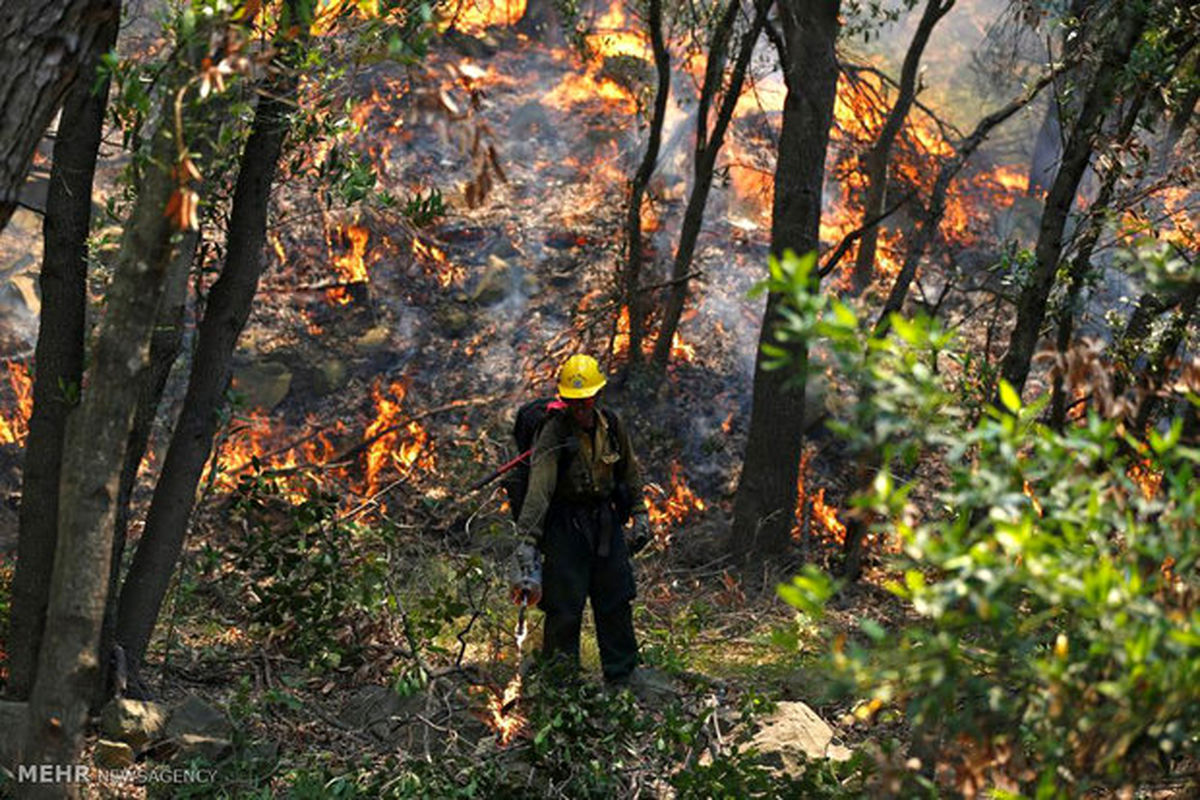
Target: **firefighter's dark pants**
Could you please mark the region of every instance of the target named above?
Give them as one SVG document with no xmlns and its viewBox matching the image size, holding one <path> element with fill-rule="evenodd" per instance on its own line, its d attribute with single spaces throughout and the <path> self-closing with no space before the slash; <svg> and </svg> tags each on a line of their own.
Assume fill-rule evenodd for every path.
<svg viewBox="0 0 1200 800">
<path fill-rule="evenodd" d="M 553 502 L 547 514 L 542 543 L 544 555 L 542 609 L 545 613 L 543 656 L 549 661 L 561 660 L 576 668 L 579 663 L 581 625 L 586 601 L 590 596 L 604 676 L 607 681 L 620 681 L 630 674 L 638 662 L 638 648 L 632 621 L 631 600 L 637 595 L 630 556 L 621 531 L 610 519 L 604 520 L 600 505 L 567 505 Z"/>
</svg>

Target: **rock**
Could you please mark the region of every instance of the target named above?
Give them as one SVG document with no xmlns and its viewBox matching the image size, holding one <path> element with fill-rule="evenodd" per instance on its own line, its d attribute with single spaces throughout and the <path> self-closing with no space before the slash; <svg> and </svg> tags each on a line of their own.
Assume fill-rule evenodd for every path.
<svg viewBox="0 0 1200 800">
<path fill-rule="evenodd" d="M 290 390 L 292 379 L 292 372 L 282 364 L 271 362 L 265 362 L 235 368 L 233 374 L 233 389 L 243 395 L 248 406 L 269 411 L 279 404 Z"/>
<path fill-rule="evenodd" d="M 99 739 L 96 744 L 93 754 L 93 761 L 97 766 L 107 769 L 121 769 L 131 766 L 135 761 L 135 752 L 127 742 Z"/>
<path fill-rule="evenodd" d="M 488 266 L 480 277 L 470 297 L 472 301 L 481 305 L 491 305 L 500 302 L 506 298 L 511 291 L 513 286 L 510 264 L 502 259 L 494 255 L 489 257 Z"/>
<path fill-rule="evenodd" d="M 451 338 L 458 338 L 467 333 L 472 323 L 472 316 L 468 311 L 460 306 L 443 305 L 437 309 L 434 316 L 435 320 L 444 333 Z"/>
<path fill-rule="evenodd" d="M 667 675 L 659 670 L 649 667 L 637 667 L 626 681 L 616 685 L 628 687 L 638 699 L 648 704 L 653 705 L 664 703 L 676 698 L 678 694 L 674 681 Z"/>
<path fill-rule="evenodd" d="M 342 361 L 335 359 L 327 359 L 317 365 L 312 377 L 313 390 L 316 395 L 322 396 L 334 393 L 345 386 L 348 378 L 347 368 Z"/>
<path fill-rule="evenodd" d="M 100 719 L 101 734 L 108 739 L 124 742 L 139 750 L 149 742 L 159 738 L 165 727 L 168 715 L 166 709 L 158 703 L 124 698 L 116 698 L 105 705 L 101 712 Z"/>
<path fill-rule="evenodd" d="M 354 345 L 357 350 L 368 352 L 372 352 L 381 350 L 389 344 L 390 330 L 384 326 L 375 326 L 370 329 L 355 341 Z"/>
<path fill-rule="evenodd" d="M 833 743 L 834 730 L 806 704 L 798 701 L 778 702 L 776 712 L 764 722 L 749 744 L 758 750 L 765 765 L 778 769 L 788 774 L 796 774 L 802 771 L 802 761 L 806 759 L 829 758 L 841 761 L 849 760 L 851 753 L 849 749 Z"/>
<path fill-rule="evenodd" d="M 349 699 L 339 715 L 339 719 L 349 727 L 366 731 L 385 744 L 393 740 L 399 728 L 403 727 L 412 716 L 424 709 L 425 698 L 421 696 L 403 697 L 385 686 L 366 686 L 359 690 Z"/>
<path fill-rule="evenodd" d="M 192 734 L 183 734 L 176 738 L 177 749 L 172 760 L 178 763 L 186 763 L 196 760 L 206 761 L 212 763 L 218 762 L 231 755 L 234 749 L 232 742 L 224 738 Z"/>
<path fill-rule="evenodd" d="M 178 739 L 184 735 L 188 735 L 226 739 L 232 737 L 233 727 L 225 714 L 194 695 L 190 695 L 172 709 L 164 731 L 167 737 Z"/>
</svg>

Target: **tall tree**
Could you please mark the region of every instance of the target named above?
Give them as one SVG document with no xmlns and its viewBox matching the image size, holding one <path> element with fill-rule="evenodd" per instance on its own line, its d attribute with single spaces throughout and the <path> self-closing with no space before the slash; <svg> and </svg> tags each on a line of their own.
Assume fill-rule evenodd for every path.
<svg viewBox="0 0 1200 800">
<path fill-rule="evenodd" d="M 724 72 L 736 20 L 741 7 L 740 0 L 731 0 L 714 32 L 708 54 L 697 114 L 697 123 L 693 163 L 693 181 L 680 232 L 680 236 L 672 266 L 671 287 L 652 357 L 654 368 L 660 376 L 664 374 L 669 360 L 673 341 L 688 293 L 689 275 L 712 183 L 716 161 L 723 144 L 725 134 L 732 119 L 753 51 L 762 31 L 773 0 L 756 0 L 755 15 L 743 36 L 720 104 L 710 131 L 708 116 L 725 78 Z"/>
<path fill-rule="evenodd" d="M 111 284 L 106 294 L 106 309 L 92 353 L 83 400 L 69 418 L 63 448 L 58 531 L 44 636 L 37 663 L 37 677 L 31 691 L 25 760 L 30 763 L 77 764 L 82 747 L 83 730 L 99 674 L 99 642 L 107 592 L 118 484 L 137 398 L 138 376 L 144 365 L 166 270 L 172 254 L 173 219 L 164 214 L 169 198 L 179 190 L 174 167 L 178 153 L 176 135 L 169 123 L 159 126 L 140 165 L 139 194 L 124 233 Z M 173 120 L 174 97 L 165 101 L 163 120 Z M 62 786 L 43 786 L 47 796 L 61 796 Z"/>
<path fill-rule="evenodd" d="M 1114 97 L 1118 83 L 1148 21 L 1148 7 L 1142 0 L 1123 0 L 1116 5 L 1108 26 L 1096 26 L 1107 38 L 1099 62 L 1092 71 L 1078 115 L 1073 120 L 1059 169 L 1046 199 L 1035 249 L 1035 263 L 1018 299 L 1017 318 L 1001 368 L 1002 377 L 1019 392 L 1023 389 L 1043 323 L 1050 294 L 1054 284 L 1064 246 L 1064 231 L 1082 178 L 1090 162 L 1097 136 Z"/>
<path fill-rule="evenodd" d="M 39 141 L 84 66 L 92 60 L 96 52 L 108 49 L 106 32 L 119 16 L 119 4 L 114 0 L 7 0 L 0 22 L 0 134 L 0 230 L 5 226 L 17 205 L 18 197 Z"/>
<path fill-rule="evenodd" d="M 34 681 L 36 659 L 44 625 L 57 532 L 60 473 L 67 416 L 81 388 L 84 357 L 87 261 L 87 239 L 91 223 L 93 182 L 110 81 L 94 85 L 93 78 L 100 56 L 116 43 L 119 13 L 115 0 L 98 33 L 90 56 L 65 102 L 55 140 L 43 228 L 44 256 L 40 274 L 41 310 L 36 348 L 32 411 L 25 448 L 17 564 L 13 581 L 10 638 L 24 645 L 11 653 L 8 695 L 26 699 Z"/>
<path fill-rule="evenodd" d="M 289 123 L 298 76 L 292 68 L 278 70 L 258 103 L 251 133 L 243 152 L 230 215 L 224 268 L 209 293 L 198 336 L 185 399 L 171 439 L 139 544 L 121 593 L 118 609 L 116 640 L 123 648 L 134 671 L 141 664 L 184 541 L 194 502 L 196 488 L 209 455 L 218 422 L 218 413 L 228 386 L 234 346 L 248 318 L 265 262 L 264 252 L 269 197 Z"/>
<path fill-rule="evenodd" d="M 801 254 L 818 249 L 825 156 L 832 122 L 838 74 L 835 46 L 839 28 L 839 0 L 780 0 L 779 7 L 782 30 L 783 71 L 787 88 L 775 178 L 771 251 L 777 256 L 789 249 Z M 741 558 L 782 553 L 789 547 L 797 492 L 796 483 L 803 440 L 805 382 L 789 383 L 784 371 L 767 369 L 761 345 L 756 358 L 752 412 L 742 474 L 734 504 L 733 549 Z M 776 324 L 780 319 L 781 296 L 768 294 L 759 345 L 773 344 Z M 801 376 L 807 367 L 807 344 L 800 343 L 791 354 Z M 817 291 L 815 273 L 812 290 Z"/>
<path fill-rule="evenodd" d="M 630 368 L 636 368 L 642 360 L 642 343 L 646 313 L 646 300 L 641 289 L 642 264 L 644 257 L 644 245 L 642 233 L 642 205 L 646 189 L 657 166 L 670 88 L 670 56 L 664 41 L 661 0 L 650 0 L 647 23 L 649 31 L 657 78 L 654 106 L 650 122 L 646 149 L 641 163 L 631 183 L 626 225 L 627 256 L 623 281 L 630 321 Z"/>
</svg>

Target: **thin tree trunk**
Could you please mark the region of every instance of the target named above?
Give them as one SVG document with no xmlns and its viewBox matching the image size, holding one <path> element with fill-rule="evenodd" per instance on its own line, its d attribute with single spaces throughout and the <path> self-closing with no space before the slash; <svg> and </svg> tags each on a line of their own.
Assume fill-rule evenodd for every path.
<svg viewBox="0 0 1200 800">
<path fill-rule="evenodd" d="M 1059 314 L 1059 323 L 1056 341 L 1056 350 L 1061 356 L 1067 352 L 1074 333 L 1075 318 L 1080 311 L 1079 302 L 1084 282 L 1091 267 L 1091 259 L 1105 223 L 1107 208 L 1114 195 L 1118 179 L 1123 172 L 1119 158 L 1119 152 L 1129 140 L 1148 93 L 1143 89 L 1137 94 L 1124 113 L 1112 147 L 1114 163 L 1105 176 L 1101 187 L 1090 209 L 1086 228 L 1069 271 L 1066 297 Z M 1065 425 L 1067 405 L 1062 371 L 1057 371 L 1053 377 L 1049 425 L 1060 432 Z"/>
<path fill-rule="evenodd" d="M 661 0 L 650 0 L 648 22 L 657 76 L 656 93 L 645 155 L 632 182 L 626 228 L 628 250 L 624 284 L 630 323 L 629 332 L 630 339 L 629 364 L 631 369 L 636 369 L 642 360 L 642 342 L 646 316 L 646 299 L 640 290 L 642 265 L 644 257 L 641 208 L 646 189 L 657 165 L 670 87 L 670 57 L 663 38 Z"/>
<path fill-rule="evenodd" d="M 1121 4 L 1118 23 L 1090 85 L 1066 147 L 1060 168 L 1046 200 L 1035 251 L 1035 266 L 1018 300 L 1017 319 L 1001 369 L 1002 376 L 1019 394 L 1024 387 L 1045 315 L 1048 299 L 1053 286 L 1064 244 L 1064 231 L 1079 184 L 1090 161 L 1095 139 L 1111 103 L 1119 76 L 1146 24 L 1147 11 L 1139 0 L 1129 0 Z"/>
<path fill-rule="evenodd" d="M 775 180 L 772 234 L 772 251 L 777 257 L 789 250 L 802 254 L 818 249 L 825 158 L 832 121 L 838 73 L 835 48 L 840 3 L 823 0 L 782 0 L 779 4 L 786 54 L 784 73 L 787 88 Z M 792 370 L 768 370 L 760 345 L 756 359 L 752 413 L 741 480 L 735 497 L 732 548 L 740 560 L 782 554 L 790 548 L 790 532 L 795 518 L 796 484 L 802 447 L 805 411 L 803 374 L 807 368 L 807 345 L 794 347 Z M 767 297 L 759 344 L 775 344 L 774 332 L 781 319 L 779 294 Z M 789 377 L 800 377 L 799 385 L 788 382 Z M 812 291 L 819 290 L 814 276 Z"/>
<path fill-rule="evenodd" d="M 0 20 L 0 189 L 0 231 L 4 228 L 16 207 L 19 194 L 39 141 L 86 63 L 91 62 L 98 48 L 104 51 L 109 29 L 119 18 L 119 4 L 114 0 L 6 0 Z"/>
<path fill-rule="evenodd" d="M 171 222 L 163 213 L 175 184 L 171 171 L 177 148 L 166 123 L 156 131 L 139 183 L 139 194 L 124 235 L 114 277 L 106 295 L 106 310 L 89 368 L 86 392 L 78 409 L 69 418 L 63 452 L 58 536 L 44 638 L 38 659 L 37 678 L 31 693 L 26 763 L 78 764 L 83 742 L 83 730 L 99 676 L 98 652 L 110 565 L 118 485 L 137 397 L 138 377 L 146 362 L 149 341 L 171 253 Z M 34 795 L 57 796 L 78 791 L 78 786 L 39 786 Z"/>
<path fill-rule="evenodd" d="M 864 178 L 866 183 L 862 219 L 866 221 L 881 216 L 885 210 L 888 173 L 891 150 L 916 97 L 918 70 L 924 50 L 936 25 L 954 5 L 955 0 L 928 0 L 903 62 L 897 99 L 876 142 L 867 156 Z M 855 296 L 863 291 L 872 279 L 879 232 L 879 223 L 868 227 L 861 238 L 853 274 L 852 287 Z"/>
<path fill-rule="evenodd" d="M 57 535 L 59 481 L 67 416 L 77 400 L 82 383 L 86 306 L 87 246 L 92 207 L 92 188 L 108 93 L 108 81 L 95 88 L 90 80 L 81 79 L 66 99 L 55 142 L 43 229 L 44 255 L 39 281 L 42 303 L 36 349 L 32 412 L 25 449 L 17 565 L 13 581 L 10 640 L 23 645 L 10 653 L 8 695 L 26 700 L 35 680 L 37 653 L 42 639 Z M 105 52 L 115 45 L 119 13 L 115 10 L 95 39 L 95 54 Z M 94 56 L 84 68 L 83 76 L 90 76 L 99 62 Z"/>
<path fill-rule="evenodd" d="M 147 450 L 151 431 L 167 381 L 182 346 L 189 272 L 201 238 L 199 231 L 188 231 L 182 238 L 175 256 L 167 270 L 164 292 L 150 342 L 148 366 L 143 376 L 119 485 L 108 596 L 100 650 L 102 677 L 98 687 L 97 706 L 111 695 L 108 678 L 112 660 L 110 656 L 115 639 L 117 602 L 121 563 L 126 542 L 132 495 L 140 467 Z M 130 696 L 145 694 L 140 688 Z"/>
<path fill-rule="evenodd" d="M 766 14 L 775 0 L 757 0 L 754 20 L 742 40 L 711 134 L 707 134 L 707 98 L 714 98 L 722 82 L 725 53 L 740 4 L 739 0 L 733 0 L 718 27 L 710 53 L 697 116 L 697 134 L 694 161 L 694 179 L 680 232 L 680 238 L 672 268 L 672 286 L 652 356 L 654 369 L 660 376 L 664 374 L 669 361 L 673 340 L 688 293 L 688 277 L 702 225 L 716 161 L 738 100 L 753 50 L 766 21 Z"/>
<path fill-rule="evenodd" d="M 251 133 L 242 156 L 231 212 L 224 270 L 209 292 L 184 402 L 171 439 L 138 548 L 123 587 L 118 608 L 117 641 L 124 648 L 131 672 L 136 672 L 141 665 L 168 586 L 184 542 L 198 482 L 209 454 L 227 384 L 234 347 L 248 317 L 263 267 L 269 194 L 288 127 L 289 97 L 293 95 L 297 76 L 288 72 L 260 99 Z"/>
</svg>

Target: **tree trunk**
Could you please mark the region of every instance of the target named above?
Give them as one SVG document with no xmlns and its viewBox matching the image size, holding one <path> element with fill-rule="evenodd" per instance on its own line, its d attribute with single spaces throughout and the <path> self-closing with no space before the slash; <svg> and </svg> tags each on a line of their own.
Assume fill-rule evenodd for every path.
<svg viewBox="0 0 1200 800">
<path fill-rule="evenodd" d="M 904 59 L 896 102 L 891 110 L 878 139 L 867 156 L 864 176 L 866 184 L 862 218 L 864 222 L 881 216 L 885 210 L 888 172 L 891 149 L 916 98 L 918 69 L 925 48 L 935 26 L 954 5 L 955 0 L 928 0 L 925 9 Z M 874 265 L 879 233 L 879 223 L 868 226 L 861 238 L 853 275 L 852 288 L 855 295 L 861 293 L 870 282 L 874 272 Z"/>
<path fill-rule="evenodd" d="M 1002 376 L 1019 394 L 1024 387 L 1045 314 L 1048 299 L 1053 286 L 1064 244 L 1064 231 L 1079 184 L 1090 161 L 1095 139 L 1111 103 L 1119 76 L 1146 24 L 1146 10 L 1139 0 L 1129 0 L 1121 5 L 1116 28 L 1092 79 L 1081 109 L 1073 125 L 1060 168 L 1046 200 L 1035 250 L 1035 266 L 1018 300 L 1017 319 L 1001 369 Z"/>
<path fill-rule="evenodd" d="M 86 307 L 87 244 L 92 208 L 92 187 L 108 92 L 107 80 L 94 92 L 90 79 L 80 79 L 67 97 L 56 137 L 43 227 L 44 255 L 39 281 L 42 302 L 36 351 L 32 411 L 25 448 L 17 564 L 12 587 L 10 641 L 23 645 L 11 651 L 8 695 L 25 700 L 33 686 L 45 618 L 57 534 L 59 481 L 67 416 L 79 396 L 83 369 Z M 115 44 L 119 14 L 115 9 L 96 37 L 94 55 L 108 50 Z M 94 56 L 84 68 L 84 76 L 91 76 L 98 61 Z"/>
<path fill-rule="evenodd" d="M 1118 179 L 1123 172 L 1120 161 L 1120 153 L 1132 135 L 1135 124 L 1147 97 L 1147 91 L 1141 90 L 1125 110 L 1113 143 L 1113 164 L 1106 174 L 1095 200 L 1089 209 L 1088 219 L 1069 272 L 1066 297 L 1059 312 L 1056 350 L 1061 356 L 1067 352 L 1074 334 L 1075 317 L 1082 311 L 1079 307 L 1084 282 L 1091 267 L 1091 259 L 1107 218 L 1108 207 L 1114 195 Z M 1052 383 L 1052 396 L 1050 410 L 1050 426 L 1061 432 L 1066 422 L 1067 405 L 1063 375 L 1060 371 L 1055 373 Z"/>
<path fill-rule="evenodd" d="M 825 157 L 832 120 L 838 73 L 835 49 L 840 3 L 817 0 L 782 0 L 779 5 L 787 57 L 783 70 L 787 87 L 776 173 L 771 247 L 776 257 L 788 249 L 803 255 L 818 248 Z M 786 552 L 790 546 L 790 533 L 795 516 L 796 484 L 803 441 L 804 409 L 804 371 L 807 367 L 807 346 L 795 347 L 792 370 L 766 370 L 761 346 L 756 358 L 753 403 L 743 470 L 734 505 L 733 550 L 742 560 Z M 779 321 L 780 296 L 772 295 L 767 298 L 759 344 L 774 344 L 774 331 Z M 800 376 L 800 386 L 787 385 L 788 377 Z"/>
<path fill-rule="evenodd" d="M 38 659 L 37 678 L 31 693 L 26 763 L 77 764 L 81 753 L 84 726 L 99 676 L 98 652 L 110 566 L 118 484 L 137 397 L 138 377 L 145 364 L 149 342 L 171 252 L 171 220 L 163 213 L 175 184 L 170 168 L 177 162 L 173 133 L 165 123 L 156 132 L 139 183 L 139 194 L 125 232 L 113 279 L 106 295 L 106 309 L 88 371 L 87 388 L 79 408 L 69 417 L 63 451 L 58 537 L 43 644 Z M 48 797 L 76 791 L 78 787 L 43 786 Z"/>
<path fill-rule="evenodd" d="M 628 246 L 624 283 L 630 323 L 629 363 L 631 370 L 636 369 L 642 360 L 642 342 L 646 316 L 646 300 L 640 289 L 642 264 L 644 257 L 641 214 L 641 207 L 646 188 L 657 165 L 670 87 L 670 63 L 662 32 L 661 0 L 650 0 L 648 23 L 657 76 L 657 86 L 646 151 L 632 182 L 626 227 Z"/>
<path fill-rule="evenodd" d="M 84 65 L 92 61 L 95 53 L 111 46 L 111 35 L 106 33 L 119 19 L 119 6 L 116 0 L 7 0 L 0 23 L 0 124 L 0 231 L 6 225 L 13 211 L 39 141 Z"/>
<path fill-rule="evenodd" d="M 130 515 L 130 504 L 138 473 L 147 449 L 154 420 L 169 376 L 181 349 L 183 337 L 189 273 L 201 238 L 199 231 L 188 231 L 182 237 L 176 254 L 167 270 L 164 290 L 149 347 L 149 363 L 141 378 L 136 409 L 119 484 L 108 595 L 100 648 L 102 677 L 98 686 L 97 707 L 111 696 L 109 682 L 112 648 L 115 641 L 116 616 L 121 564 L 125 546 Z"/>
<path fill-rule="evenodd" d="M 766 15 L 774 0 L 758 0 L 754 19 L 749 30 L 744 34 L 711 134 L 707 133 L 708 100 L 714 98 L 723 81 L 725 53 L 740 4 L 739 0 L 731 0 L 728 10 L 719 24 L 710 53 L 697 116 L 697 134 L 694 161 L 694 179 L 680 232 L 680 238 L 672 268 L 672 285 L 652 357 L 655 372 L 660 376 L 664 375 L 670 356 L 673 340 L 688 293 L 688 278 L 712 182 L 716 160 L 737 102 L 753 50 L 766 21 Z"/>
<path fill-rule="evenodd" d="M 224 270 L 209 292 L 183 407 L 173 433 L 135 557 L 123 587 L 118 608 L 117 641 L 124 649 L 132 672 L 139 670 L 184 541 L 198 482 L 209 455 L 223 397 L 228 384 L 233 349 L 248 317 L 262 270 L 269 196 L 288 125 L 289 97 L 293 95 L 297 76 L 287 73 L 260 98 L 252 131 L 244 149 L 231 209 Z"/>
</svg>

